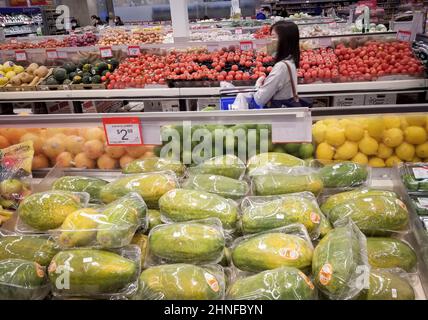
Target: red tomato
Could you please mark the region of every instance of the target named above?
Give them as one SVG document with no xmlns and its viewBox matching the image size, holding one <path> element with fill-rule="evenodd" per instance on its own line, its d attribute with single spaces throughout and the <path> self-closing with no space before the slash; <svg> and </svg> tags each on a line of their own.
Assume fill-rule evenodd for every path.
<svg viewBox="0 0 428 320">
<path fill-rule="evenodd" d="M 232 71 L 236 71 L 240 69 L 239 68 L 238 65 L 232 65 L 231 69 Z"/>
<path fill-rule="evenodd" d="M 232 75 L 228 75 L 226 78 L 227 81 L 232 81 L 234 78 L 234 76 Z"/>
</svg>

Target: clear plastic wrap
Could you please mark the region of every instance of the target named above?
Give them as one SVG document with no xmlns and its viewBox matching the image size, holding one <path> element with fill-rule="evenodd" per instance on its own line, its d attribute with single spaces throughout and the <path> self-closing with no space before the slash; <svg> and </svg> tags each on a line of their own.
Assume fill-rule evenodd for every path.
<svg viewBox="0 0 428 320">
<path fill-rule="evenodd" d="M 316 300 L 316 291 L 314 286 L 310 279 L 301 271 L 299 269 L 291 267 L 282 267 L 276 269 L 264 271 L 255 275 L 238 277 L 229 287 L 227 295 L 227 299 L 232 300 Z"/>
<path fill-rule="evenodd" d="M 101 200 L 105 203 L 110 203 L 131 192 L 135 192 L 140 194 L 150 209 L 158 209 L 158 202 L 162 195 L 173 189 L 178 188 L 179 184 L 177 178 L 172 171 L 165 172 L 148 173 L 133 175 L 127 175 L 116 180 L 102 187 L 100 194 Z"/>
<path fill-rule="evenodd" d="M 203 174 L 197 174 L 189 177 L 185 181 L 182 186 L 185 189 L 190 189 L 208 192 L 213 193 L 228 199 L 238 200 L 248 195 L 250 188 L 246 180 L 238 180 L 222 176 L 217 175 Z"/>
<path fill-rule="evenodd" d="M 179 161 L 171 159 L 167 159 L 155 157 L 151 158 L 148 158 L 134 161 L 128 164 L 122 171 L 125 174 L 131 174 L 144 173 L 164 171 L 172 171 L 179 177 L 183 176 L 186 171 L 186 166 Z"/>
<path fill-rule="evenodd" d="M 367 255 L 367 244 L 365 236 L 351 220 L 346 219 L 335 224 L 335 228 L 331 231 L 319 242 L 314 251 L 312 265 L 312 273 L 314 277 L 314 283 L 325 296 L 333 300 L 346 300 L 355 298 L 367 285 L 370 270 Z"/>
<path fill-rule="evenodd" d="M 317 161 L 313 161 L 311 165 L 316 167 L 320 167 L 319 171 L 319 175 L 323 182 L 324 188 L 333 189 L 347 189 L 361 187 L 370 185 L 371 170 L 367 165 L 363 165 L 348 161 L 344 162 L 338 162 L 323 164 Z"/>
<path fill-rule="evenodd" d="M 411 205 L 415 211 L 419 216 L 428 216 L 428 195 L 426 196 L 410 196 L 411 200 Z"/>
<path fill-rule="evenodd" d="M 193 167 L 188 168 L 191 175 L 200 174 L 210 174 L 223 176 L 228 177 L 234 179 L 242 179 L 244 175 L 246 170 L 246 166 L 244 162 L 237 157 L 233 155 L 225 155 L 216 157 L 206 160 L 198 165 Z"/>
<path fill-rule="evenodd" d="M 323 183 L 316 169 L 307 167 L 296 167 L 292 168 L 284 167 L 270 167 L 255 170 L 252 172 L 251 183 L 251 188 L 254 195 L 261 196 L 279 195 L 302 192 L 308 191 L 318 196 L 323 190 Z"/>
<path fill-rule="evenodd" d="M 302 224 L 293 224 L 288 226 L 256 234 L 242 237 L 235 240 L 231 246 L 232 252 L 232 261 L 234 266 L 241 271 L 252 272 L 259 272 L 278 268 L 283 266 L 294 267 L 303 270 L 310 268 L 312 260 L 313 250 L 312 244 L 306 229 Z"/>
<path fill-rule="evenodd" d="M 201 191 L 182 189 L 176 189 L 168 192 L 159 200 L 159 206 L 160 208 L 162 221 L 167 223 L 174 222 L 181 222 L 204 219 L 211 218 L 218 218 L 222 223 L 225 230 L 235 230 L 238 217 L 238 205 L 232 200 L 226 199 L 217 195 Z"/>
<path fill-rule="evenodd" d="M 90 203 L 100 203 L 100 189 L 109 182 L 102 179 L 92 177 L 78 176 L 64 176 L 55 180 L 52 185 L 52 190 L 58 190 L 76 192 L 87 192 L 90 196 Z"/>
<path fill-rule="evenodd" d="M 68 250 L 59 252 L 53 259 L 49 266 L 48 270 L 53 296 L 70 297 L 106 297 L 129 295 L 133 294 L 137 291 L 138 285 L 138 278 L 141 268 L 141 250 L 136 246 L 132 245 L 115 250 L 79 249 Z"/>
<path fill-rule="evenodd" d="M 20 202 L 31 193 L 31 185 L 32 173 L 31 171 L 34 152 L 32 141 L 27 141 L 22 143 L 5 148 L 0 150 L 0 208 L 11 209 L 17 209 Z"/>
<path fill-rule="evenodd" d="M 246 197 L 241 203 L 241 227 L 244 234 L 256 233 L 282 227 L 291 224 L 300 223 L 304 225 L 308 231 L 312 239 L 317 239 L 320 233 L 321 213 L 316 199 L 312 193 L 306 192 L 279 196 L 253 197 Z"/>
<path fill-rule="evenodd" d="M 365 196 L 350 200 L 345 203 L 335 206 L 330 211 L 328 215 L 330 222 L 334 224 L 337 221 L 348 217 L 353 220 L 360 230 L 366 235 L 374 235 L 378 236 L 387 235 L 393 232 L 407 232 L 409 229 L 409 213 L 405 204 L 399 199 L 393 197 L 379 196 Z"/>
<path fill-rule="evenodd" d="M 45 192 L 36 193 L 29 196 L 21 202 L 17 210 L 18 214 L 18 219 L 15 227 L 17 232 L 24 233 L 38 233 L 43 232 L 60 227 L 68 215 L 75 211 L 83 208 L 87 206 L 89 199 L 89 193 L 78 193 L 66 191 L 47 191 Z"/>
<path fill-rule="evenodd" d="M 131 244 L 139 247 L 141 252 L 141 260 L 140 258 L 141 263 L 141 267 L 143 268 L 145 264 L 146 259 L 148 252 L 148 236 L 146 235 L 141 232 L 137 232 L 132 239 Z"/>
<path fill-rule="evenodd" d="M 0 261 L 0 300 L 41 300 L 45 298 L 50 291 L 50 287 L 48 284 L 45 268 L 35 262 L 21 259 L 8 259 Z"/>
<path fill-rule="evenodd" d="M 149 268 L 143 271 L 139 279 L 139 289 L 135 299 L 138 300 L 220 300 L 224 298 L 225 292 L 225 282 L 224 271 L 222 267 L 218 265 L 197 266 L 188 264 L 171 264 L 169 265 L 162 265 Z"/>
<path fill-rule="evenodd" d="M 367 246 L 368 260 L 371 267 L 383 269 L 399 268 L 408 272 L 412 272 L 416 271 L 417 265 L 417 256 L 415 251 L 408 243 L 396 238 L 371 237 L 367 237 Z"/>
<path fill-rule="evenodd" d="M 147 213 L 149 226 L 148 227 L 148 231 L 152 230 L 155 227 L 162 224 L 161 215 L 160 211 L 155 209 L 148 209 Z"/>
<path fill-rule="evenodd" d="M 214 264 L 218 263 L 222 260 L 225 247 L 225 238 L 221 221 L 216 218 L 163 225 L 158 226 L 151 230 L 149 237 L 149 257 L 145 266 L 150 266 L 166 263 L 187 263 L 203 265 L 206 264 Z"/>
<path fill-rule="evenodd" d="M 248 160 L 247 165 L 247 172 L 248 176 L 251 176 L 257 171 L 272 167 L 296 167 L 305 166 L 305 161 L 294 156 L 285 153 L 271 152 L 269 153 L 262 153 L 254 156 Z"/>
<path fill-rule="evenodd" d="M 85 208 L 75 211 L 68 215 L 61 226 L 57 229 L 49 231 L 53 236 L 57 243 L 63 248 L 89 247 L 96 248 L 117 248 L 129 245 L 136 231 L 141 228 L 143 232 L 147 227 L 147 207 L 144 201 L 138 193 L 130 193 L 121 198 L 98 210 L 89 208 Z"/>
<path fill-rule="evenodd" d="M 410 193 L 424 192 L 428 192 L 428 165 L 425 163 L 413 163 L 409 164 L 408 163 L 404 164 L 399 164 L 398 168 L 401 178 L 405 186 Z"/>
</svg>

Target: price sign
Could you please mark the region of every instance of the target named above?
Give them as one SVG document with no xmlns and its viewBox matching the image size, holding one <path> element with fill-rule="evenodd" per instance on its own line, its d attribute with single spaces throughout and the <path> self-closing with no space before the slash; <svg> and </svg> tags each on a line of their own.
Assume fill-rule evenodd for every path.
<svg viewBox="0 0 428 320">
<path fill-rule="evenodd" d="M 107 140 L 107 145 L 112 146 L 133 146 L 142 145 L 143 143 L 142 127 L 140 121 L 139 117 L 126 117 L 122 118 L 103 118 L 103 124 Z"/>
<path fill-rule="evenodd" d="M 128 56 L 135 57 L 140 55 L 141 54 L 140 47 L 138 46 L 129 46 L 128 49 Z"/>
<path fill-rule="evenodd" d="M 25 51 L 21 50 L 22 51 L 15 51 L 15 58 L 17 62 L 27 61 L 27 55 Z"/>
<path fill-rule="evenodd" d="M 58 53 L 56 49 L 49 49 L 47 50 L 46 51 L 46 55 L 48 59 L 58 59 Z"/>
<path fill-rule="evenodd" d="M 110 47 L 102 47 L 101 49 L 100 47 L 100 52 L 101 58 L 111 58 L 113 57 L 112 48 Z"/>
<path fill-rule="evenodd" d="M 68 55 L 66 51 L 57 51 L 58 58 L 61 59 L 67 59 L 68 57 Z"/>
<path fill-rule="evenodd" d="M 410 42 L 411 35 L 411 31 L 399 30 L 396 36 L 397 40 L 402 41 Z"/>
<path fill-rule="evenodd" d="M 242 35 L 243 31 L 242 28 L 236 28 L 235 30 L 235 34 L 238 35 Z"/>
<path fill-rule="evenodd" d="M 240 49 L 243 51 L 249 51 L 253 50 L 253 42 L 251 41 L 244 41 L 240 42 Z"/>
</svg>

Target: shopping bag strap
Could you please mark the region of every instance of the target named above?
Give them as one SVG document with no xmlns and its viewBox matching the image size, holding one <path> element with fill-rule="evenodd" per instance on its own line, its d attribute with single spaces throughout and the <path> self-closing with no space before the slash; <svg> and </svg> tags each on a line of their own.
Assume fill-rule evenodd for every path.
<svg viewBox="0 0 428 320">
<path fill-rule="evenodd" d="M 293 76 L 290 65 L 289 65 L 287 61 L 283 60 L 282 62 L 285 64 L 288 70 L 291 84 L 292 89 L 293 97 L 296 102 L 299 102 L 299 98 L 297 92 L 296 86 L 297 88 L 297 86 L 294 81 Z"/>
</svg>

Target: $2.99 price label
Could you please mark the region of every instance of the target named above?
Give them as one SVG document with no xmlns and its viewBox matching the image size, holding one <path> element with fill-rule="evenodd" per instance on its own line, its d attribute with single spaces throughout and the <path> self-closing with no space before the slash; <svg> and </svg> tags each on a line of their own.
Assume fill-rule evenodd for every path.
<svg viewBox="0 0 428 320">
<path fill-rule="evenodd" d="M 139 117 L 126 117 L 122 118 L 118 117 L 119 118 L 103 118 L 103 124 L 107 140 L 107 146 L 134 146 L 143 145 L 143 141 L 142 128 Z"/>
</svg>

